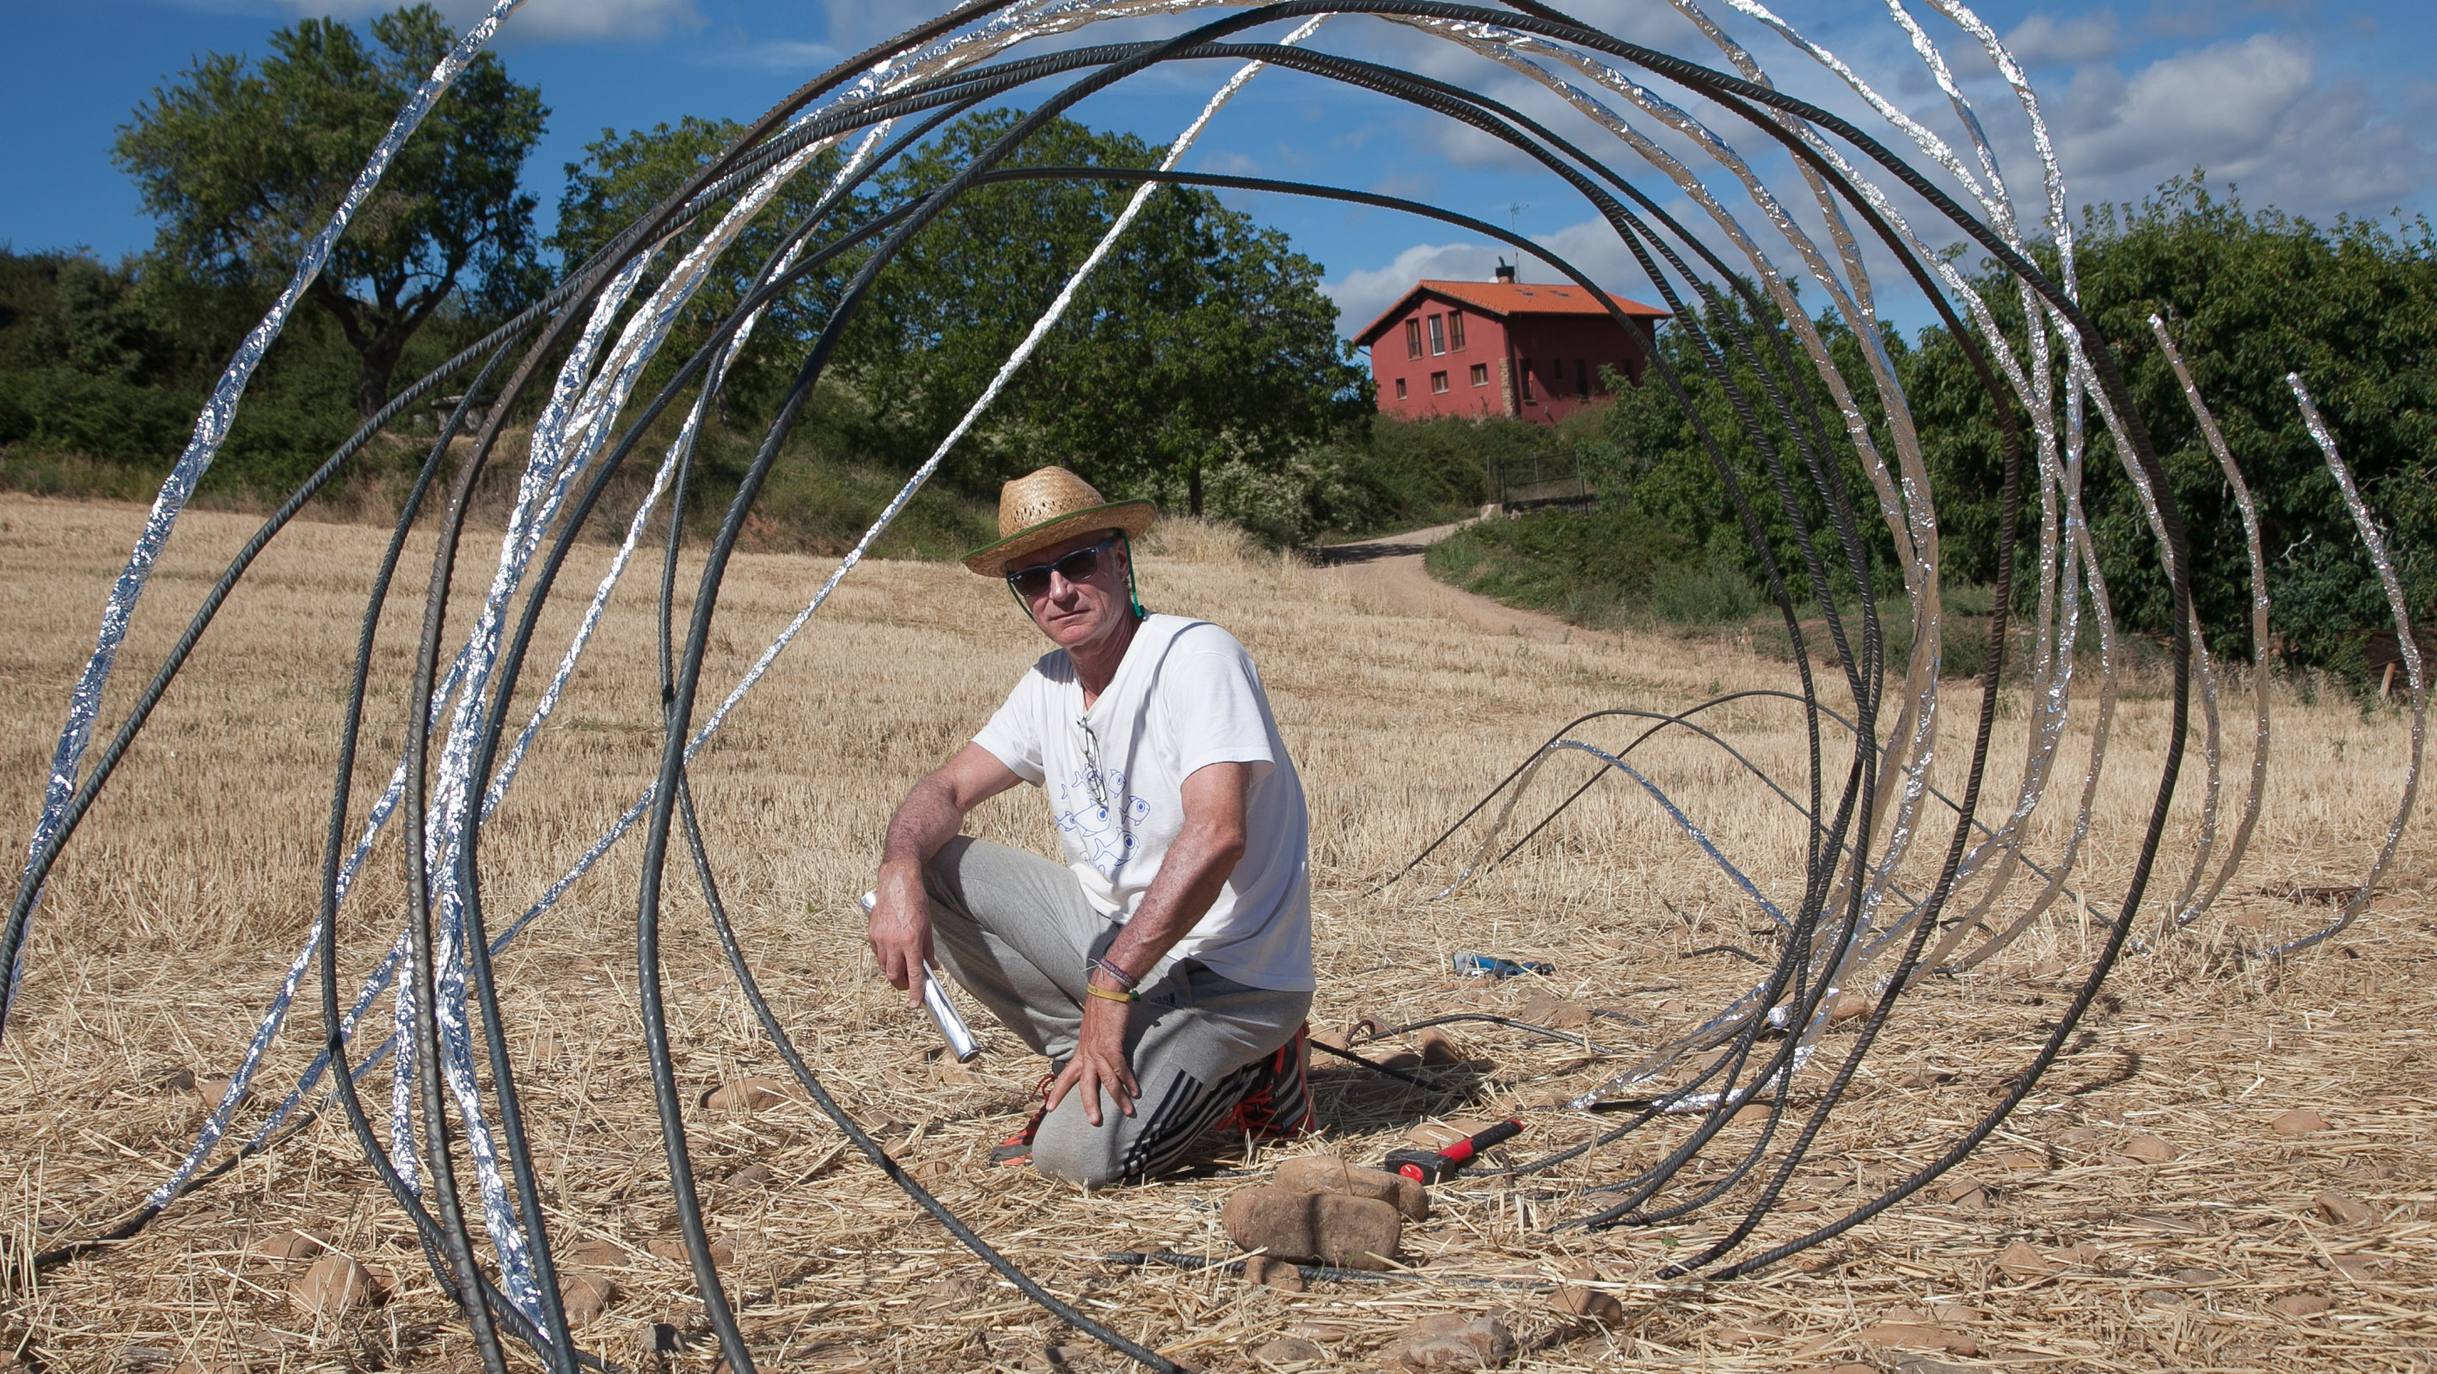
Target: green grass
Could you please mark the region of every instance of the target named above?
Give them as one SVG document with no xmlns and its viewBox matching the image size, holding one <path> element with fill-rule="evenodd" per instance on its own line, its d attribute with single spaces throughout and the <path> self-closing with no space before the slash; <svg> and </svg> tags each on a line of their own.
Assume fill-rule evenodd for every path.
<svg viewBox="0 0 2437 1374">
<path fill-rule="evenodd" d="M 759 549 L 836 555 L 850 549 L 898 492 L 909 474 L 875 467 L 824 462 L 791 455 L 774 467 L 757 501 L 746 532 L 750 543 Z M 997 537 L 995 505 L 932 483 L 911 500 L 874 547 L 873 557 L 938 561 L 954 558 Z M 726 507 L 728 493 L 723 491 L 716 501 L 700 500 L 694 508 L 696 518 L 715 523 Z"/>
<path fill-rule="evenodd" d="M 0 489 L 36 495 L 101 500 L 142 501 L 156 493 L 162 476 L 72 453 L 46 451 L 31 444 L 0 445 Z"/>
<path fill-rule="evenodd" d="M 1428 570 L 1439 579 L 1514 606 L 1555 614 L 1573 623 L 1601 628 L 1704 627 L 1742 622 L 1761 606 L 1761 590 L 1728 561 L 1695 548 L 1687 539 L 1629 510 L 1599 508 L 1590 510 L 1549 510 L 1478 522 L 1432 546 L 1424 559 Z"/>
<path fill-rule="evenodd" d="M 1664 629 L 1696 637 L 1715 633 L 1789 660 L 1793 644 L 1767 592 L 1730 554 L 1701 548 L 1627 509 L 1537 511 L 1473 524 L 1429 548 L 1424 565 L 1438 579 L 1519 608 L 1540 611 L 1589 628 Z M 1984 584 L 1953 584 L 1941 590 L 1945 627 L 1939 673 L 1949 679 L 1977 677 L 1986 670 L 1992 594 Z M 1909 602 L 1899 593 L 1876 601 L 1886 663 L 1898 672 L 1911 647 L 1912 629 Z M 1818 661 L 1834 653 L 1833 641 L 1815 602 L 1797 602 L 1807 651 Z M 2009 631 L 2005 678 L 2020 681 L 2034 645 L 2026 617 L 2017 615 Z M 1864 621 L 1858 601 L 1837 607 L 1849 644 L 1859 650 Z M 2085 621 L 2083 653 L 2096 656 L 2091 627 Z M 2120 653 L 2147 647 L 2125 643 Z"/>
</svg>

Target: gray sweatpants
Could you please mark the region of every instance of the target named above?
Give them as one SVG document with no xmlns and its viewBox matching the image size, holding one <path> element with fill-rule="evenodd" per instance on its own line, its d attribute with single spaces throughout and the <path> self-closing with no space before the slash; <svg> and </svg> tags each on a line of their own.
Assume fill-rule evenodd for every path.
<svg viewBox="0 0 2437 1374">
<path fill-rule="evenodd" d="M 1034 1167 L 1088 1187 L 1151 1176 L 1175 1165 L 1199 1136 L 1263 1078 L 1267 1056 L 1291 1038 L 1308 1013 L 1311 993 L 1250 987 L 1224 977 L 1189 959 L 1164 961 L 1143 978 L 1126 1035 L 1128 1061 L 1141 1091 L 1130 1118 L 1103 1101 L 1099 1128 L 1087 1121 L 1081 1093 L 1070 1093 L 1041 1124 L 1032 1147 Z M 1091 907 L 1069 870 L 1040 856 L 961 836 L 945 846 L 926 871 L 936 957 L 945 970 L 1019 1039 L 1060 1067 L 1073 1055 L 1080 1029 L 1087 967 L 1113 942 L 1119 927 Z"/>
</svg>

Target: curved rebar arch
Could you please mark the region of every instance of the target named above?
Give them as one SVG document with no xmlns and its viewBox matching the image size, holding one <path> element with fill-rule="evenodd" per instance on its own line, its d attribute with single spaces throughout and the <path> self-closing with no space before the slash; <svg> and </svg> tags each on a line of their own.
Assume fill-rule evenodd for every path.
<svg viewBox="0 0 2437 1374">
<path fill-rule="evenodd" d="M 227 1163 L 205 1172 L 308 968 L 318 965 L 323 1051 L 236 1157 L 267 1147 L 327 1071 L 357 1141 L 465 1314 L 485 1368 L 506 1367 L 502 1331 L 557 1371 L 602 1364 L 574 1347 L 558 1291 L 498 1000 L 496 955 L 640 821 L 646 836 L 635 932 L 638 1003 L 681 1236 L 727 1367 L 754 1367 L 701 1223 L 660 986 L 658 946 L 668 846 L 681 840 L 731 972 L 787 1069 L 873 1165 L 1041 1307 L 1150 1368 L 1177 1366 L 1033 1282 L 902 1171 L 838 1103 L 770 1011 L 722 904 L 711 845 L 693 809 L 691 761 L 1025 359 L 1148 197 L 1167 184 L 1322 197 L 1422 216 L 1532 252 L 1596 294 L 1588 276 L 1527 239 L 1458 213 L 1348 188 L 1178 171 L 1177 162 L 1222 104 L 1269 64 L 1376 93 L 1484 131 L 1566 184 L 1611 227 L 1665 300 L 1760 463 L 1740 471 L 1662 353 L 1651 370 L 1688 413 L 1755 553 L 1791 645 L 1798 692 L 1737 693 L 1676 712 L 1612 707 L 1568 724 L 1380 889 L 1411 871 L 1505 793 L 1466 877 L 1512 855 L 1601 777 L 1633 776 L 1783 929 L 1779 958 L 1747 992 L 1575 1104 L 1587 1109 L 1658 1077 L 1690 1050 L 1726 1047 L 1716 1061 L 1595 1140 L 1484 1177 L 1523 1175 L 1583 1155 L 1667 1114 L 1702 1113 L 1696 1129 L 1655 1164 L 1592 1191 L 1624 1199 L 1561 1225 L 1655 1224 L 1709 1206 L 1764 1166 L 1839 989 L 1869 980 L 1879 991 L 1855 1038 L 1739 1220 L 1707 1250 L 1664 1271 L 1734 1277 L 1861 1224 L 1961 1160 L 2029 1094 L 2082 1018 L 2130 936 L 2174 802 L 2194 682 L 2205 722 L 2201 832 L 2163 927 L 2188 927 L 2228 885 L 2264 798 L 2267 698 L 2256 668 L 2253 767 L 2232 838 L 2217 850 L 2222 778 L 2216 676 L 2194 617 L 2182 519 L 2113 358 L 2081 308 L 2061 171 L 2029 84 L 1993 32 L 1957 0 L 1928 4 L 1979 44 L 2017 97 L 2042 162 L 2043 224 L 2059 251 L 2055 278 L 2036 268 L 1991 143 L 1935 40 L 1898 2 L 1890 10 L 1955 111 L 1976 164 L 1753 0 L 1724 1 L 1838 77 L 1959 190 L 1961 200 L 1847 118 L 1779 92 L 1755 56 L 1689 0 L 1670 2 L 1733 72 L 1604 35 L 1541 3 L 1307 0 L 1247 8 L 1208 0 L 977 0 L 844 61 L 800 89 L 535 307 L 414 386 L 331 456 L 239 552 L 90 771 L 79 776 L 103 689 L 148 570 L 310 265 L 229 369 L 107 606 L 99 644 L 78 686 L 0 946 L 0 1035 L 5 1032 L 42 883 L 254 558 L 392 415 L 475 361 L 507 375 L 439 514 L 402 759 L 350 845 L 350 790 L 377 622 L 401 557 L 467 411 L 450 416 L 411 491 L 369 595 L 337 759 L 317 918 L 220 1103 L 176 1173 L 108 1234 L 129 1235 Z M 1134 182 L 1127 207 L 990 386 L 739 684 L 698 721 L 703 661 L 729 556 L 790 429 L 861 301 L 915 234 L 968 190 L 1014 179 Z M 2088 833 L 2116 694 L 2112 609 L 2079 503 L 2085 405 L 2095 405 L 2139 498 L 2174 599 L 2172 731 L 2121 907 L 2077 994 L 2002 1099 L 1924 1169 L 1824 1226 L 1732 1262 L 1802 1162 L 1901 998 L 1928 973 L 1980 967 L 2052 907 Z M 492 933 L 476 868 L 483 827 L 551 713 L 658 502 L 667 499 L 657 646 L 665 732 L 654 782 L 537 902 Z M 1921 443 L 1877 329 L 1865 241 L 1889 253 L 1961 346 L 2001 424 L 2004 473 L 1989 646 L 1960 796 L 1931 785 L 1939 744 L 1942 538 Z M 682 636 L 675 613 L 685 499 L 699 425 L 764 308 L 859 253 L 706 549 Z M 1806 821 L 1801 895 L 1773 902 L 1625 755 L 1666 729 L 1720 748 Z M 1092 92 L 1179 60 L 1239 64 L 1157 169 L 1001 167 L 1035 131 Z M 1451 82 L 1307 45 L 1333 15 L 1367 16 L 1435 38 L 1537 86 L 1685 195 L 1728 246 L 1722 253 L 1609 162 L 1521 109 Z M 511 743 L 509 707 L 567 556 L 654 420 L 680 404 L 685 416 L 548 686 Z M 715 263 L 785 187 L 852 135 L 861 141 L 699 349 L 640 407 L 631 392 Z M 483 608 L 451 652 L 446 607 L 467 520 L 510 411 L 557 360 Z M 2008 647 L 2020 515 L 2039 499 L 2029 691 L 2040 703 L 2013 803 L 1993 826 L 1978 815 Z M 1065 82 L 945 183 L 853 223 L 853 192 L 955 114 L 1049 79 Z M 406 923 L 351 1005 L 340 1006 L 336 918 L 382 828 L 402 814 Z M 2067 846 L 2043 869 L 2023 841 L 2061 753 L 2086 602 L 2100 646 L 2096 729 Z M 1725 175 L 1856 329 L 1869 387 L 1850 385 L 1775 260 L 1698 168 L 1642 129 L 1644 119 Z M 1756 695 L 1800 704 L 1808 750 L 1803 798 L 1694 717 Z M 1975 242 L 2012 276 L 2027 322 L 2020 358 L 1983 299 L 1899 212 L 1890 185 Z M 1760 481 L 1792 528 L 1852 716 L 1823 703 L 1797 595 L 1746 489 Z M 1855 504 L 1874 499 L 1914 621 L 1891 715 L 1873 558 Z M 2394 823 L 2355 898 L 2325 928 L 2268 952 L 2287 955 L 2340 933 L 2366 904 L 2415 802 L 2427 692 L 2406 626 L 2412 756 Z M 1830 242 L 1823 248 L 1727 138 L 1660 87 L 1676 89 L 1788 156 Z M 1539 765 L 1562 751 L 1593 755 L 1603 767 L 1494 860 L 1488 854 Z M 1206 10 L 1223 14 L 1170 37 L 991 60 L 1103 20 Z M 1760 1137 L 1726 1173 L 1665 1204 L 1657 1198 L 1743 1104 L 1769 1106 Z M 434 73 L 368 165 L 352 204 L 515 3 L 503 0 Z M 2377 530 L 2298 378 L 2293 389 L 2400 617 L 2400 592 Z M 1933 802 L 1955 819 L 1928 893 L 1898 883 Z M 1838 604 L 1808 502 L 1816 502 L 1860 599 L 1858 637 Z M 2044 882 L 2025 911 L 1964 950 L 2020 869 Z M 386 1142 L 354 1084 L 386 1054 L 394 1072 Z M 2152 321 L 2229 481 L 2241 479 L 2163 326 Z M 457 1194 L 455 1148 L 471 1158 L 494 1284 Z M 1571 733 L 1601 715 L 1652 722 L 1614 754 Z M 395 986 L 388 1037 L 352 1061 L 353 1035 L 384 987 Z M 633 293 L 681 230 L 702 232 L 642 301 Z M 2269 610 L 2248 496 L 2256 647 Z M 1823 716 L 1852 746 L 1837 783 L 1823 754 Z M 1236 41 L 1239 32 L 1302 20 L 1281 42 Z M 97 1237 L 43 1252 L 38 1268 L 90 1253 Z M 1959 919 L 1944 909 L 1975 880 L 1981 895 Z M 485 1070 L 496 1087 L 493 1123 L 476 1084 Z"/>
</svg>

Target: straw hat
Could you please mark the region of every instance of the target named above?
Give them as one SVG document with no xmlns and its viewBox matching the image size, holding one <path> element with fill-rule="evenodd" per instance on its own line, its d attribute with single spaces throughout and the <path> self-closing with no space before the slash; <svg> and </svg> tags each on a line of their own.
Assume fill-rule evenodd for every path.
<svg viewBox="0 0 2437 1374">
<path fill-rule="evenodd" d="M 967 554 L 963 561 L 968 570 L 986 576 L 1002 576 L 1009 564 L 1028 554 L 1092 530 L 1113 528 L 1138 537 L 1156 518 L 1156 506 L 1148 500 L 1107 502 L 1099 491 L 1063 467 L 1048 466 L 1003 484 L 998 519 L 1000 538 Z"/>
</svg>

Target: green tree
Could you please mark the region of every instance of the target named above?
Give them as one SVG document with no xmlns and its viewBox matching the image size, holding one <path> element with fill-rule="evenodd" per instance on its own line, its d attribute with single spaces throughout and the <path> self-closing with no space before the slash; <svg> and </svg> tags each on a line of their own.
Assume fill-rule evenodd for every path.
<svg viewBox="0 0 2437 1374">
<path fill-rule="evenodd" d="M 259 316 L 261 303 L 242 288 L 104 265 L 84 254 L 0 252 L 0 483 L 33 489 L 140 497 L 158 484 L 163 464 L 179 452 L 231 349 Z M 308 311 L 292 322 L 258 372 L 206 484 L 212 490 L 276 498 L 302 479 L 355 425 L 349 400 L 359 361 L 324 311 Z M 470 341 L 467 331 L 481 327 L 444 308 L 411 345 L 402 366 L 418 371 Z M 375 483 L 387 449 L 356 463 L 356 477 Z"/>
<path fill-rule="evenodd" d="M 1721 305 L 1698 315 L 1757 426 L 1746 423 L 1682 321 L 1661 329 L 1655 347 L 1682 383 L 1692 407 L 1689 414 L 1653 368 L 1638 386 L 1617 386 L 1603 439 L 1579 447 L 1585 473 L 1605 501 L 1631 507 L 1691 541 L 1705 560 L 1738 567 L 1754 581 L 1765 583 L 1765 563 L 1751 546 L 1694 416 L 1715 442 L 1765 535 L 1799 612 L 1807 612 L 1814 594 L 1802 545 L 1761 446 L 1765 438 L 1795 492 L 1819 566 L 1828 574 L 1831 593 L 1842 600 L 1855 592 L 1850 561 L 1805 460 L 1804 443 L 1816 445 L 1830 479 L 1842 483 L 1880 595 L 1893 588 L 1893 544 L 1859 473 L 1837 407 L 1809 355 L 1772 306 L 1755 316 L 1739 295 L 1721 290 Z M 1866 401 L 1874 394 L 1859 338 L 1833 312 L 1813 321 L 1850 392 Z M 1732 344 L 1740 331 L 1767 366 L 1767 381 L 1785 395 L 1796 424 L 1789 428 L 1750 357 Z M 1880 339 L 1902 373 L 1909 351 L 1891 330 Z M 1883 423 L 1872 426 L 1882 452 L 1892 454 Z"/>
<path fill-rule="evenodd" d="M 2249 569 L 2239 512 L 2147 322 L 2152 311 L 2165 317 L 2258 505 L 2275 626 L 2290 661 L 2342 667 L 2358 661 L 2364 632 L 2392 625 L 2385 599 L 2342 498 L 2299 414 L 2285 376 L 2298 370 L 2314 393 L 2405 577 L 2408 603 L 2419 620 L 2437 613 L 2437 464 L 2437 239 L 2424 219 L 2394 226 L 2342 218 L 2331 228 L 2213 196 L 2199 174 L 2171 181 L 2139 206 L 2097 207 L 2086 216 L 2077 263 L 2083 297 L 2119 360 L 2191 534 L 2194 600 L 2213 646 L 2248 653 Z M 1952 339 L 1929 330 L 1905 375 L 1937 486 L 1941 521 L 1951 528 L 1994 532 L 1999 452 L 1991 409 Z M 2135 626 L 2159 636 L 2171 631 L 2169 590 L 2133 486 L 2094 414 L 2083 502 L 2119 608 Z M 2020 298 L 2001 275 L 1986 267 L 1979 284 L 2009 338 L 2022 337 Z M 1993 563 L 1992 539 L 1963 539 L 1948 552 L 1950 571 L 1984 579 Z"/>
<path fill-rule="evenodd" d="M 686 116 L 677 124 L 621 133 L 607 129 L 585 148 L 582 162 L 564 164 L 567 181 L 558 206 L 558 224 L 546 244 L 561 257 L 563 273 L 573 271 L 689 181 L 740 137 L 745 127 L 735 122 Z M 842 162 L 834 150 L 816 159 L 765 207 L 721 258 L 672 331 L 643 386 L 647 395 L 681 361 L 698 351 L 714 326 L 731 314 L 786 233 L 817 205 Z M 725 380 L 721 394 L 730 409 L 773 405 L 826 316 L 838 273 L 834 266 L 772 301 Z M 734 197 L 703 212 L 663 250 L 636 292 L 641 299 L 734 203 Z M 829 240 L 854 220 L 852 207 L 811 237 L 813 246 Z"/>
<path fill-rule="evenodd" d="M 1010 470 L 1062 461 L 1109 490 L 1155 495 L 1178 506 L 1249 519 L 1275 503 L 1298 451 L 1367 415 L 1363 377 L 1339 342 L 1317 264 L 1292 252 L 1285 238 L 1199 192 L 1163 187 L 950 463 L 949 484 L 989 495 Z M 1133 189 L 1130 184 L 1078 179 L 987 185 L 968 192 L 916 235 L 880 276 L 845 338 L 808 422 L 850 457 L 901 468 L 926 456 L 970 406 L 1098 240 Z M 691 178 L 742 133 L 737 124 L 691 119 L 645 131 L 605 132 L 570 166 L 552 246 L 570 270 Z M 858 248 L 775 300 L 724 389 L 731 412 L 772 404 L 828 316 L 842 282 L 867 259 Z M 692 353 L 831 181 L 839 161 L 832 156 L 807 169 L 749 225 L 673 331 L 660 368 Z M 878 173 L 812 240 L 817 245 L 937 187 L 1013 126 L 1017 114 L 993 110 L 961 120 Z M 1148 166 L 1156 155 L 1140 141 L 1060 119 L 1037 132 L 1008 165 Z M 673 262 L 712 221 L 716 207 L 662 254 Z"/>
<path fill-rule="evenodd" d="M 1112 492 L 1143 493 L 1200 513 L 1221 468 L 1231 490 L 1284 474 L 1298 450 L 1369 413 L 1367 380 L 1335 333 L 1335 308 L 1319 288 L 1320 266 L 1207 192 L 1162 187 L 954 459 L 955 475 L 970 489 L 992 489 L 1010 471 L 1060 461 Z M 869 447 L 896 460 L 929 450 L 979 394 L 1101 236 L 1134 188 L 1128 183 L 1082 179 L 1007 182 L 971 190 L 924 228 L 881 276 L 851 335 L 846 363 L 871 408 Z M 1010 128 L 1018 116 L 996 110 L 961 120 L 875 178 L 875 208 L 929 192 Z M 1006 166 L 1150 166 L 1157 155 L 1140 140 L 1058 119 L 1032 135 Z"/>
<path fill-rule="evenodd" d="M 177 447 L 193 423 L 194 397 L 163 393 L 156 385 L 165 378 L 192 370 L 193 351 L 173 335 L 178 316 L 157 321 L 140 308 L 130 275 L 78 254 L 0 254 L 0 443 L 127 464 L 157 460 Z"/>
<path fill-rule="evenodd" d="M 370 26 L 376 50 L 344 24 L 313 18 L 273 34 L 271 55 L 251 69 L 236 55 L 206 55 L 174 86 L 159 88 L 120 131 L 114 158 L 137 184 L 144 207 L 161 222 L 152 262 L 170 273 L 259 290 L 285 282 L 310 238 L 322 228 L 409 95 L 452 46 L 454 37 L 435 8 L 418 5 L 376 17 Z M 531 197 L 517 190 L 521 166 L 547 119 L 537 89 L 511 82 L 495 55 L 480 54 L 405 146 L 310 288 L 360 360 L 353 400 L 367 417 L 383 405 L 407 342 L 461 286 L 471 291 L 473 309 L 501 309 L 526 297 L 536 286 Z"/>
</svg>

